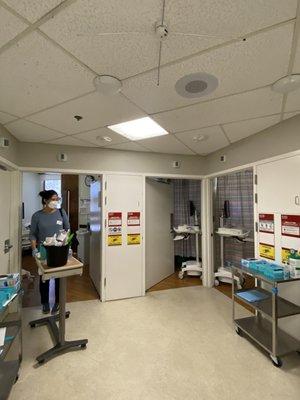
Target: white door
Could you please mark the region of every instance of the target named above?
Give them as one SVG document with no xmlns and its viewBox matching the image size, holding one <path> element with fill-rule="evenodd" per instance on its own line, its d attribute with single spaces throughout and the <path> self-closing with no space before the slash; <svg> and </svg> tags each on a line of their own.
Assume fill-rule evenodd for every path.
<svg viewBox="0 0 300 400">
<path fill-rule="evenodd" d="M 105 254 L 105 299 L 110 300 L 140 296 L 144 294 L 143 245 L 144 247 L 142 234 L 143 226 L 143 194 L 144 180 L 142 176 L 136 175 L 124 175 L 112 174 L 106 176 L 105 190 L 106 204 L 106 217 Z M 132 221 L 128 222 L 128 213 L 132 213 L 138 218 L 136 223 L 131 226 Z M 133 237 L 138 240 L 132 240 Z"/>
<path fill-rule="evenodd" d="M 160 183 L 147 178 L 145 194 L 146 200 L 145 221 L 146 243 L 146 256 L 145 271 L 146 289 L 148 289 L 174 272 L 174 244 L 173 237 L 171 233 L 171 215 L 173 212 L 173 192 L 171 184 Z"/>
<path fill-rule="evenodd" d="M 11 174 L 12 173 L 0 170 L 0 205 L 1 203 L 0 212 L 0 270 L 0 274 L 5 274 L 10 272 L 10 256 L 9 245 L 13 243 L 11 243 L 10 227 L 10 223 L 11 189 Z"/>
<path fill-rule="evenodd" d="M 258 185 L 259 192 L 258 195 L 258 208 L 260 212 L 265 213 L 271 212 L 275 213 L 294 214 L 292 213 L 300 214 L 300 182 L 299 178 L 300 166 L 300 155 L 260 165 L 257 167 Z"/>
<path fill-rule="evenodd" d="M 89 268 L 90 276 L 95 287 L 101 299 L 101 279 L 102 257 L 102 177 L 99 176 L 97 181 L 92 183 L 90 189 L 90 263 Z"/>
</svg>

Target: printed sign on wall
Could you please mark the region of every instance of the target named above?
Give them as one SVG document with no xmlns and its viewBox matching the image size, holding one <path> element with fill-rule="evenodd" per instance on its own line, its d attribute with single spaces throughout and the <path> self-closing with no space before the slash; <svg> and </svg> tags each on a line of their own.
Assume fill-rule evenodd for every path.
<svg viewBox="0 0 300 400">
<path fill-rule="evenodd" d="M 127 237 L 127 244 L 130 245 L 136 245 L 141 243 L 140 236 L 140 234 L 128 234 Z"/>
<path fill-rule="evenodd" d="M 109 227 L 114 226 L 122 226 L 122 212 L 109 212 L 108 215 L 108 225 Z"/>
<path fill-rule="evenodd" d="M 300 238 L 300 215 L 282 215 L 281 219 L 282 223 L 282 235 L 285 236 Z"/>
<path fill-rule="evenodd" d="M 265 233 L 274 234 L 275 231 L 274 226 L 274 214 L 259 214 L 259 232 Z"/>
<path fill-rule="evenodd" d="M 122 212 L 109 212 L 108 215 L 108 246 L 121 246 L 122 244 Z"/>
<path fill-rule="evenodd" d="M 140 212 L 128 212 L 127 217 L 127 226 L 140 226 Z"/>
<path fill-rule="evenodd" d="M 261 243 L 259 245 L 259 251 L 260 257 L 266 258 L 271 260 L 275 260 L 275 247 L 276 246 L 267 244 Z"/>
<path fill-rule="evenodd" d="M 122 245 L 122 235 L 108 235 L 108 246 L 118 246 Z"/>
<path fill-rule="evenodd" d="M 259 253 L 260 257 L 266 258 L 270 260 L 275 260 L 275 233 L 274 214 L 265 213 L 261 213 L 259 216 Z"/>
</svg>

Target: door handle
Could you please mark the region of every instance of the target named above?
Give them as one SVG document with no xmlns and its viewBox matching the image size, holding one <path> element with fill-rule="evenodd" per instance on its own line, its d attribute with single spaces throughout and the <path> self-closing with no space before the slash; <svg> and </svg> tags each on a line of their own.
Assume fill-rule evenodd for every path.
<svg viewBox="0 0 300 400">
<path fill-rule="evenodd" d="M 295 204 L 299 206 L 300 204 L 300 196 L 298 195 L 296 196 L 295 197 Z"/>
</svg>

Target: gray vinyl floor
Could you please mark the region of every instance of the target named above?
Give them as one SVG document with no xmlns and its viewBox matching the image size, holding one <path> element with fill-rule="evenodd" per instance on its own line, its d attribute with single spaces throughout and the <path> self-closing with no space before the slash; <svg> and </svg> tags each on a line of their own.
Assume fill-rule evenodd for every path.
<svg viewBox="0 0 300 400">
<path fill-rule="evenodd" d="M 71 303 L 68 307 L 72 314 L 67 323 L 67 335 L 69 339 L 89 338 L 88 349 L 65 354 L 38 368 L 34 368 L 36 356 L 52 346 L 47 329 L 42 327 L 31 330 L 28 326 L 27 321 L 40 316 L 39 309 L 29 308 L 24 309 L 24 359 L 19 380 L 15 385 L 11 394 L 10 400 L 75 400 L 79 399 L 122 400 L 300 400 L 300 357 L 296 354 L 285 357 L 283 369 L 274 368 L 268 357 L 245 339 L 238 336 L 233 330 L 231 320 L 231 303 L 229 299 L 214 289 L 207 289 L 200 286 L 152 292 L 141 298 L 102 303 L 97 300 Z M 239 307 L 238 313 L 247 315 L 247 311 Z"/>
</svg>

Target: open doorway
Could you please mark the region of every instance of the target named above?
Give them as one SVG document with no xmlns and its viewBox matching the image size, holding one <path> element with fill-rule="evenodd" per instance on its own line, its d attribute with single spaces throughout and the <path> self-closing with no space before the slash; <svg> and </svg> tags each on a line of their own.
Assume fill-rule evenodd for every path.
<svg viewBox="0 0 300 400">
<path fill-rule="evenodd" d="M 145 250 L 146 254 L 145 273 L 146 291 L 154 291 L 189 286 L 201 285 L 202 266 L 201 261 L 201 234 L 200 230 L 201 222 L 201 181 L 186 179 L 168 179 L 157 177 L 148 177 L 146 181 L 145 199 L 146 209 L 145 225 L 146 233 L 146 245 Z"/>
<path fill-rule="evenodd" d="M 239 265 L 242 258 L 250 258 L 254 257 L 254 195 L 253 169 L 246 169 L 248 170 L 239 171 L 214 178 L 213 183 L 213 192 L 214 238 L 214 265 L 216 266 L 215 277 L 215 287 L 220 291 L 231 298 L 231 265 Z M 250 288 L 254 287 L 254 281 L 251 277 L 247 277 L 245 282 L 242 277 L 235 277 L 239 287 Z"/>
<path fill-rule="evenodd" d="M 42 208 L 41 199 L 38 195 L 41 190 L 55 190 L 62 199 L 62 207 L 66 212 L 69 218 L 71 232 L 76 233 L 79 244 L 72 246 L 73 254 L 83 262 L 84 266 L 84 272 L 82 276 L 76 276 L 68 278 L 67 293 L 67 302 L 90 300 L 99 298 L 98 293 L 94 286 L 90 272 L 90 239 L 91 235 L 90 228 L 90 186 L 97 178 L 90 176 L 74 174 L 46 173 L 38 173 L 24 172 L 22 179 L 22 268 L 25 273 L 25 277 L 23 281 L 24 294 L 23 299 L 23 307 L 39 306 L 41 303 L 39 289 L 39 277 L 35 261 L 31 253 L 31 245 L 29 237 L 30 230 L 31 218 L 34 213 Z M 55 282 L 50 281 L 49 296 L 50 304 L 54 304 Z"/>
</svg>

